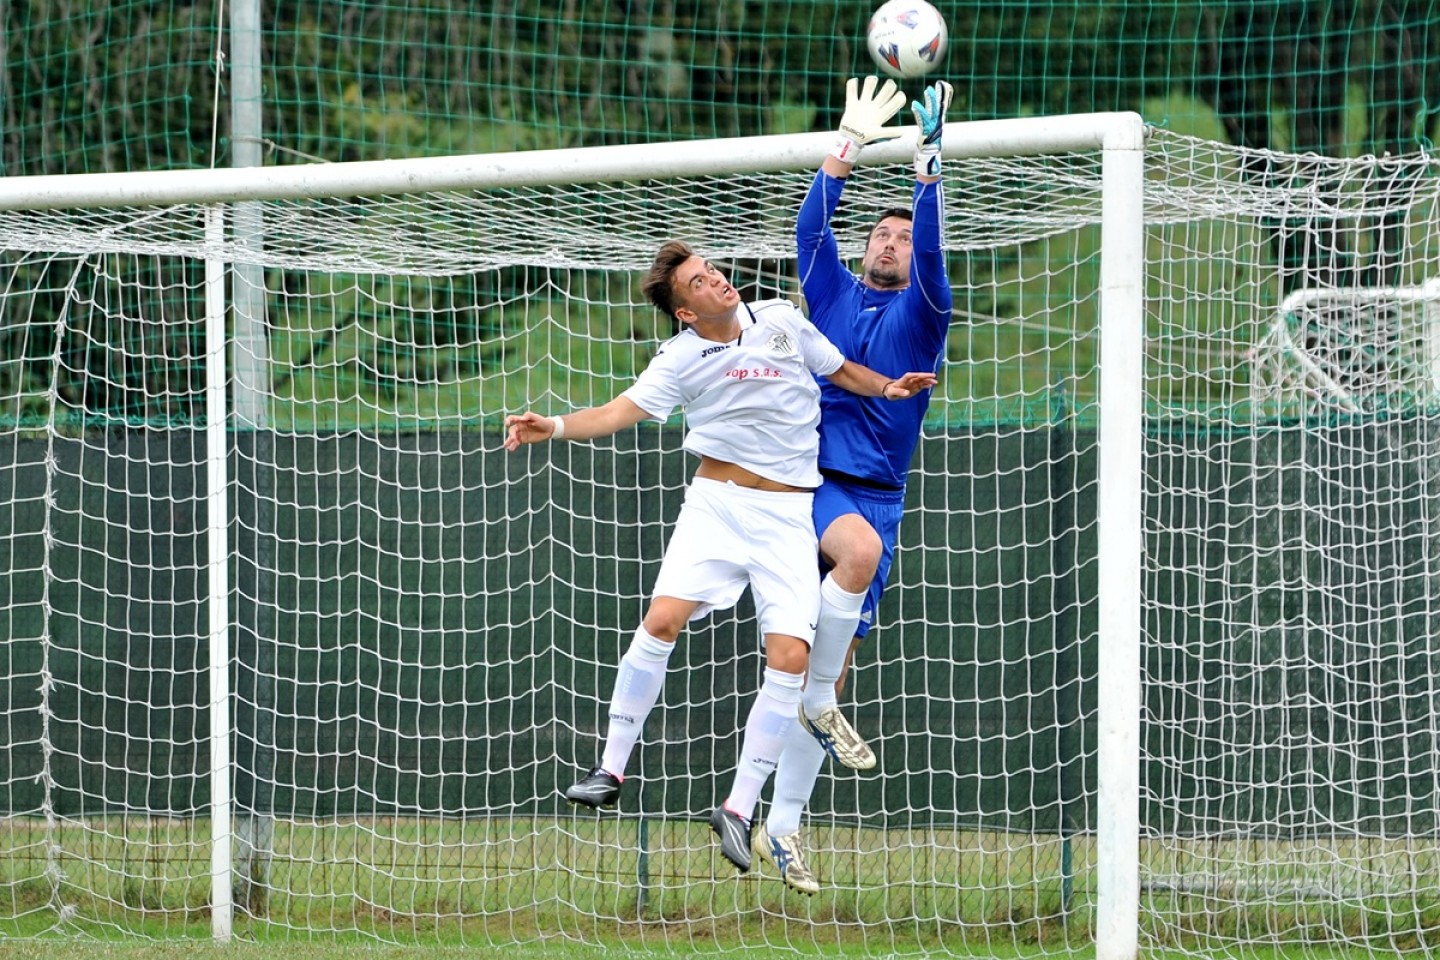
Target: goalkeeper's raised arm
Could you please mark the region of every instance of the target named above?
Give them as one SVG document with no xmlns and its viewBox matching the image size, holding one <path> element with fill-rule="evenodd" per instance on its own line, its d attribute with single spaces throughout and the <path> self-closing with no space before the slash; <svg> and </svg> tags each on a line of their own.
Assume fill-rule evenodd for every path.
<svg viewBox="0 0 1440 960">
<path fill-rule="evenodd" d="M 833 316 L 849 314 L 847 290 L 858 280 L 842 260 L 831 225 L 847 178 L 865 145 L 899 136 L 903 128 L 885 125 L 904 105 L 905 95 L 888 79 L 882 84 L 873 76 L 862 82 L 853 77 L 846 83 L 846 103 L 833 152 L 826 157 L 801 205 L 796 221 L 796 246 L 799 277 L 812 320 L 827 336 Z M 928 86 L 910 107 L 916 123 L 915 188 L 910 209 L 894 207 L 882 213 L 870 235 L 858 282 L 876 290 L 899 290 L 917 283 L 933 315 L 948 325 L 951 306 L 942 248 L 941 152 L 946 112 L 953 96 L 953 87 L 943 80 Z"/>
</svg>

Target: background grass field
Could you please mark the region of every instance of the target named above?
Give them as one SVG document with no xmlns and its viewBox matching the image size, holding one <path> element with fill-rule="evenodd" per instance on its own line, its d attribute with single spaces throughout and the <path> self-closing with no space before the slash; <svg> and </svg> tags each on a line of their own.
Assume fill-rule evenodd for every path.
<svg viewBox="0 0 1440 960">
<path fill-rule="evenodd" d="M 767 947 L 778 953 L 881 956 L 939 952 L 964 956 L 1093 956 L 1095 857 L 1090 837 L 1064 844 L 1061 838 L 949 829 L 875 829 L 841 824 L 814 828 L 810 840 L 824 888 L 812 899 L 787 890 L 763 865 L 741 878 L 720 860 L 704 822 L 581 816 L 551 820 L 452 821 L 387 819 L 332 824 L 276 823 L 274 860 L 264 895 L 236 915 L 236 939 L 265 945 L 267 959 L 328 955 L 316 951 L 408 945 L 416 958 L 452 947 L 528 956 L 582 957 L 600 943 L 645 957 Z M 1290 930 L 1298 946 L 1278 956 L 1372 955 L 1440 947 L 1440 906 L 1425 893 L 1440 862 L 1437 845 L 1350 839 L 1292 849 L 1280 842 L 1205 840 L 1143 844 L 1142 921 L 1155 941 L 1194 957 L 1207 940 L 1225 941 L 1243 931 Z M 209 939 L 208 821 L 102 818 L 64 826 L 48 837 L 41 821 L 8 819 L 0 832 L 0 940 L 28 939 L 0 956 L 65 958 L 97 955 L 96 941 L 136 940 L 114 956 L 169 957 L 156 942 Z M 1238 863 L 1242 845 L 1253 868 L 1242 875 L 1215 866 Z M 1265 955 L 1230 942 L 1248 958 Z M 1244 904 L 1247 889 L 1264 896 Z M 47 842 L 56 868 L 47 872 Z M 59 935 L 75 942 L 44 944 Z"/>
<path fill-rule="evenodd" d="M 500 955 L 500 949 L 453 946 L 400 947 L 344 942 L 233 943 L 229 944 L 42 942 L 0 944 L 0 960 L 355 960 L 457 960 Z M 618 957 L 636 958 L 688 956 L 741 956 L 755 958 L 812 956 L 817 957 L 877 956 L 861 948 L 837 946 L 811 947 L 790 944 L 764 947 L 693 943 L 684 946 L 589 944 L 555 940 L 537 943 L 505 945 L 502 953 L 511 960 L 614 960 Z M 1370 952 L 1351 948 L 1309 945 L 1286 951 L 1258 948 L 1243 955 L 1254 960 L 1345 960 L 1373 956 Z M 1057 960 L 1094 960 L 1095 949 L 1014 948 L 999 944 L 967 955 L 996 960 L 1031 960 L 1042 957 Z M 1178 960 L 1195 954 L 1176 950 L 1152 950 L 1145 953 L 1146 960 Z M 896 957 L 907 955 L 904 951 L 878 955 Z"/>
</svg>

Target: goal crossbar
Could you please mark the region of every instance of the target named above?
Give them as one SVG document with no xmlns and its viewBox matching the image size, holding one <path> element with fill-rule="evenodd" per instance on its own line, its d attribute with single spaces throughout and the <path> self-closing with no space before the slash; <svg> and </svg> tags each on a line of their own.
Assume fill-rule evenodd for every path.
<svg viewBox="0 0 1440 960">
<path fill-rule="evenodd" d="M 698 141 L 684 141 L 488 154 L 263 167 L 34 176 L 0 179 L 0 211 L 218 203 L 435 192 L 453 190 L 591 183 L 631 179 L 652 179 L 795 170 L 817 166 L 833 144 L 833 133 L 807 133 Z M 1138 113 L 1115 112 L 1043 118 L 978 121 L 954 125 L 944 150 L 950 158 L 1030 156 L 1101 149 L 1139 150 L 1146 130 Z M 906 126 L 894 139 L 867 147 L 860 161 L 868 165 L 907 161 L 914 149 L 915 129 Z"/>
</svg>

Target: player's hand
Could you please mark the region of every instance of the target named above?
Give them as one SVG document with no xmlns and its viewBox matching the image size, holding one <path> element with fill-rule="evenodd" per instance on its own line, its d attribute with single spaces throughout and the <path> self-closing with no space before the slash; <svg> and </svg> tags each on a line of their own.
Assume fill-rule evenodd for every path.
<svg viewBox="0 0 1440 960">
<path fill-rule="evenodd" d="M 893 80 L 886 79 L 882 86 L 877 76 L 867 76 L 862 83 L 858 78 L 848 79 L 846 87 L 846 107 L 839 126 L 840 139 L 832 155 L 847 163 L 853 163 L 858 156 L 860 148 L 867 144 L 897 137 L 902 131 L 896 128 L 888 128 L 884 125 L 903 107 L 906 97 Z"/>
<path fill-rule="evenodd" d="M 909 372 L 888 383 L 883 390 L 882 395 L 886 400 L 898 400 L 911 398 L 923 391 L 936 385 L 937 381 L 936 374 L 929 372 Z"/>
<path fill-rule="evenodd" d="M 945 115 L 953 96 L 953 86 L 945 81 L 937 81 L 924 91 L 923 101 L 914 101 L 911 106 L 919 129 L 919 141 L 924 144 L 939 143 L 942 137 Z"/>
<path fill-rule="evenodd" d="M 554 423 L 550 417 L 528 411 L 522 414 L 506 416 L 504 423 L 506 428 L 505 449 L 512 452 L 518 449 L 521 445 L 541 442 L 549 439 L 553 436 L 555 428 Z"/>
<path fill-rule="evenodd" d="M 917 176 L 939 177 L 941 165 L 941 144 L 946 112 L 953 96 L 953 86 L 946 81 L 937 81 L 925 90 L 922 100 L 913 102 L 911 106 L 917 125 L 917 148 L 914 160 Z"/>
</svg>

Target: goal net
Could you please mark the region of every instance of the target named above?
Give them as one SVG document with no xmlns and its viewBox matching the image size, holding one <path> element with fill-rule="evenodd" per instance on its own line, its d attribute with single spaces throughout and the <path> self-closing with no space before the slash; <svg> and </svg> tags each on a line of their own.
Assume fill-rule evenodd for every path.
<svg viewBox="0 0 1440 960">
<path fill-rule="evenodd" d="M 596 759 L 615 667 L 642 613 L 690 471 L 678 419 L 595 442 L 500 450 L 500 418 L 525 408 L 553 414 L 606 401 L 630 383 L 672 328 L 639 297 L 639 279 L 663 239 L 683 237 L 732 273 L 747 298 L 798 296 L 791 231 L 814 168 L 649 178 L 424 192 L 50 210 L 0 213 L 0 534 L 5 676 L 0 682 L 0 937 L 208 938 L 217 869 L 234 895 L 234 934 L 500 946 L 552 938 L 661 948 L 959 954 L 992 949 L 1066 953 L 1092 942 L 1111 851 L 1099 848 L 1101 715 L 1118 685 L 1102 652 L 1100 426 L 1103 165 L 1099 151 L 947 160 L 945 228 L 957 313 L 913 470 L 892 581 L 843 700 L 880 757 L 873 773 L 825 768 L 806 825 L 821 894 L 800 898 L 760 865 L 741 878 L 719 857 L 704 821 L 728 779 L 763 660 L 749 600 L 686 631 L 617 812 L 574 812 L 557 792 Z M 1376 955 L 1423 954 L 1440 936 L 1440 657 L 1440 455 L 1432 304 L 1440 243 L 1434 163 L 1259 155 L 1154 131 L 1147 142 L 1143 480 L 1138 853 L 1140 947 L 1209 955 L 1344 943 Z M 839 208 L 841 250 L 856 259 L 878 211 L 910 199 L 908 163 L 860 167 Z M 217 382 L 207 316 L 231 327 L 226 379 Z"/>
<path fill-rule="evenodd" d="M 1304 405 L 1328 406 L 1347 413 L 1387 411 L 1396 405 L 1402 409 L 1435 394 L 1440 387 L 1440 281 L 1440 276 L 1412 286 L 1337 286 L 1304 288 L 1293 291 L 1276 308 L 1272 322 L 1253 352 L 1261 397 Z"/>
</svg>

